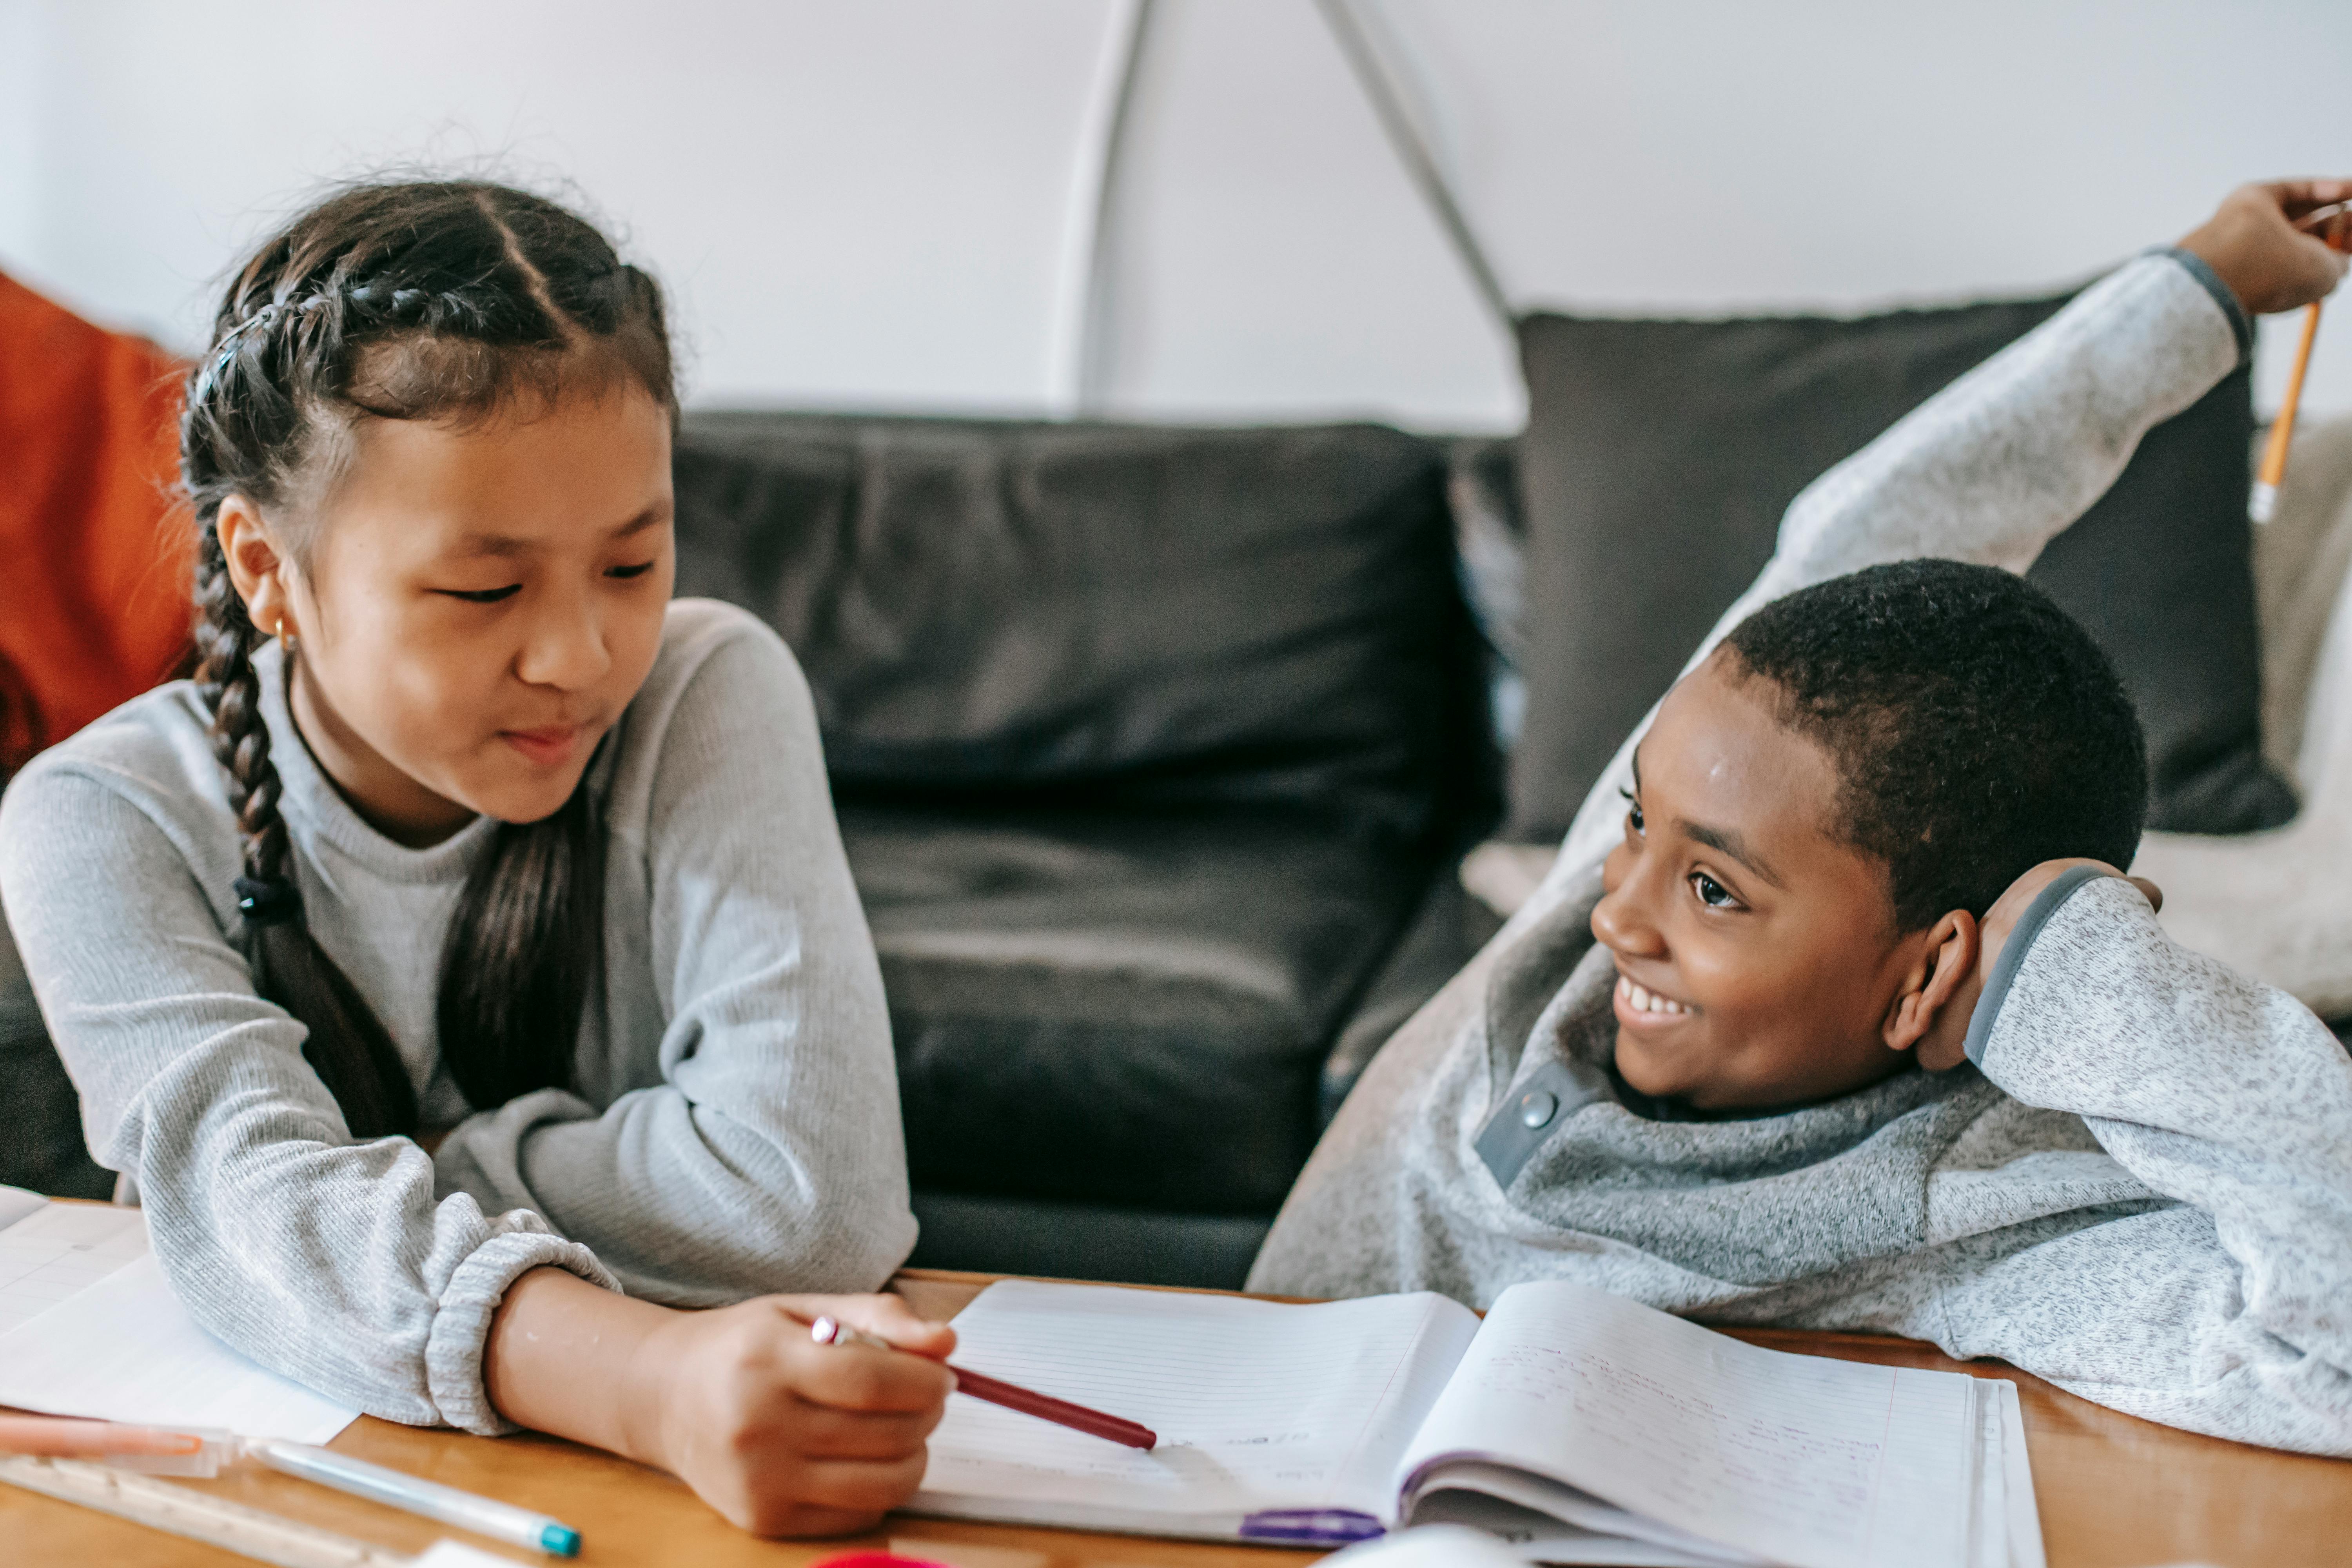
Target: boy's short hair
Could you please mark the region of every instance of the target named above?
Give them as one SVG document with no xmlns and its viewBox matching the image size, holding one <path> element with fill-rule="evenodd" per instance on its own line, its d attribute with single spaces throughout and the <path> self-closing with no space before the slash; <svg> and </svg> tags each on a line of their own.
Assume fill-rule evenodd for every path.
<svg viewBox="0 0 2352 1568">
<path fill-rule="evenodd" d="M 2144 739 L 2130 700 L 2107 657 L 2081 626 L 2022 577 L 1994 568 L 1925 559 L 1873 567 L 1797 592 L 1762 607 L 1731 632 L 1725 645 L 1747 671 L 1778 686 L 1781 720 L 1831 753 L 1843 782 L 1832 832 L 1887 864 L 1898 931 L 1921 931 L 1955 908 L 1981 917 L 2013 880 L 2044 859 L 2089 856 L 2126 869 L 2146 823 L 2148 781 Z"/>
</svg>

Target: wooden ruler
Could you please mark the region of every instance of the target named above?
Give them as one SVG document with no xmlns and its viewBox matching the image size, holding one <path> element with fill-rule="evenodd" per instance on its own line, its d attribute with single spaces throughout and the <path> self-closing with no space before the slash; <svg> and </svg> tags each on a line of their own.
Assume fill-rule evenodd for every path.
<svg viewBox="0 0 2352 1568">
<path fill-rule="evenodd" d="M 404 1552 L 344 1536 L 161 1479 L 89 1462 L 22 1457 L 0 1458 L 0 1481 L 113 1515 L 285 1568 L 411 1568 L 419 1561 Z"/>
</svg>

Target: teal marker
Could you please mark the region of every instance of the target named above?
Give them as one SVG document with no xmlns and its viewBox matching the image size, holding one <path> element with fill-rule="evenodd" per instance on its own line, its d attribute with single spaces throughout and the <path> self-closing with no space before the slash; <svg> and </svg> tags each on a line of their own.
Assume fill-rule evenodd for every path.
<svg viewBox="0 0 2352 1568">
<path fill-rule="evenodd" d="M 272 1468 L 406 1511 L 511 1543 L 562 1557 L 577 1556 L 581 1541 L 579 1531 L 544 1515 L 310 1446 L 278 1440 L 247 1440 L 243 1449 Z"/>
</svg>

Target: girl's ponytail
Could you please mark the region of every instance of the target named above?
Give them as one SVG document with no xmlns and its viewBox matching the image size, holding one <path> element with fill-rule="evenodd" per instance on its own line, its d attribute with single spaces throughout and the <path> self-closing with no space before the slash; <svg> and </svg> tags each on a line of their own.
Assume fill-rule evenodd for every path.
<svg viewBox="0 0 2352 1568">
<path fill-rule="evenodd" d="M 568 1084 L 579 1026 L 590 989 L 600 972 L 605 837 L 593 793 L 583 782 L 562 809 L 538 823 L 501 825 L 482 866 L 470 878 L 444 947 L 436 1021 L 443 1056 L 470 1104 L 492 1107 L 536 1088 Z"/>
<path fill-rule="evenodd" d="M 215 321 L 213 346 L 191 377 L 182 427 L 182 471 L 200 528 L 196 688 L 213 711 L 211 732 L 242 840 L 243 868 L 236 888 L 257 988 L 309 1026 L 305 1053 L 362 1139 L 416 1130 L 417 1099 L 390 1034 L 304 924 L 251 654 L 258 637 L 230 580 L 215 527 L 222 501 L 241 493 L 268 510 L 299 562 L 308 552 L 310 511 L 348 453 L 349 430 L 360 418 L 480 420 L 514 397 L 634 380 L 675 416 L 677 403 L 660 289 L 589 225 L 551 201 L 478 181 L 359 185 L 328 199 L 266 244 L 236 278 Z M 586 777 L 563 807 L 541 822 L 502 825 L 463 889 L 442 955 L 436 1016 L 441 1057 L 471 1105 L 487 1110 L 533 1089 L 569 1085 L 582 1015 L 601 968 L 605 837 Z"/>
</svg>

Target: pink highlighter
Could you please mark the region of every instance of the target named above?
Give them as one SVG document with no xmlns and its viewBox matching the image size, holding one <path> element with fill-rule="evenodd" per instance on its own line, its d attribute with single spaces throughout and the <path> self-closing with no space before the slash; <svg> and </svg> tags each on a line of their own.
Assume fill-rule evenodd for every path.
<svg viewBox="0 0 2352 1568">
<path fill-rule="evenodd" d="M 20 1415 L 0 1415 L 0 1454 L 96 1460 L 123 1469 L 158 1475 L 210 1478 L 242 1454 L 245 1445 L 234 1434 L 208 1428 L 167 1429 L 89 1419 Z"/>
</svg>

